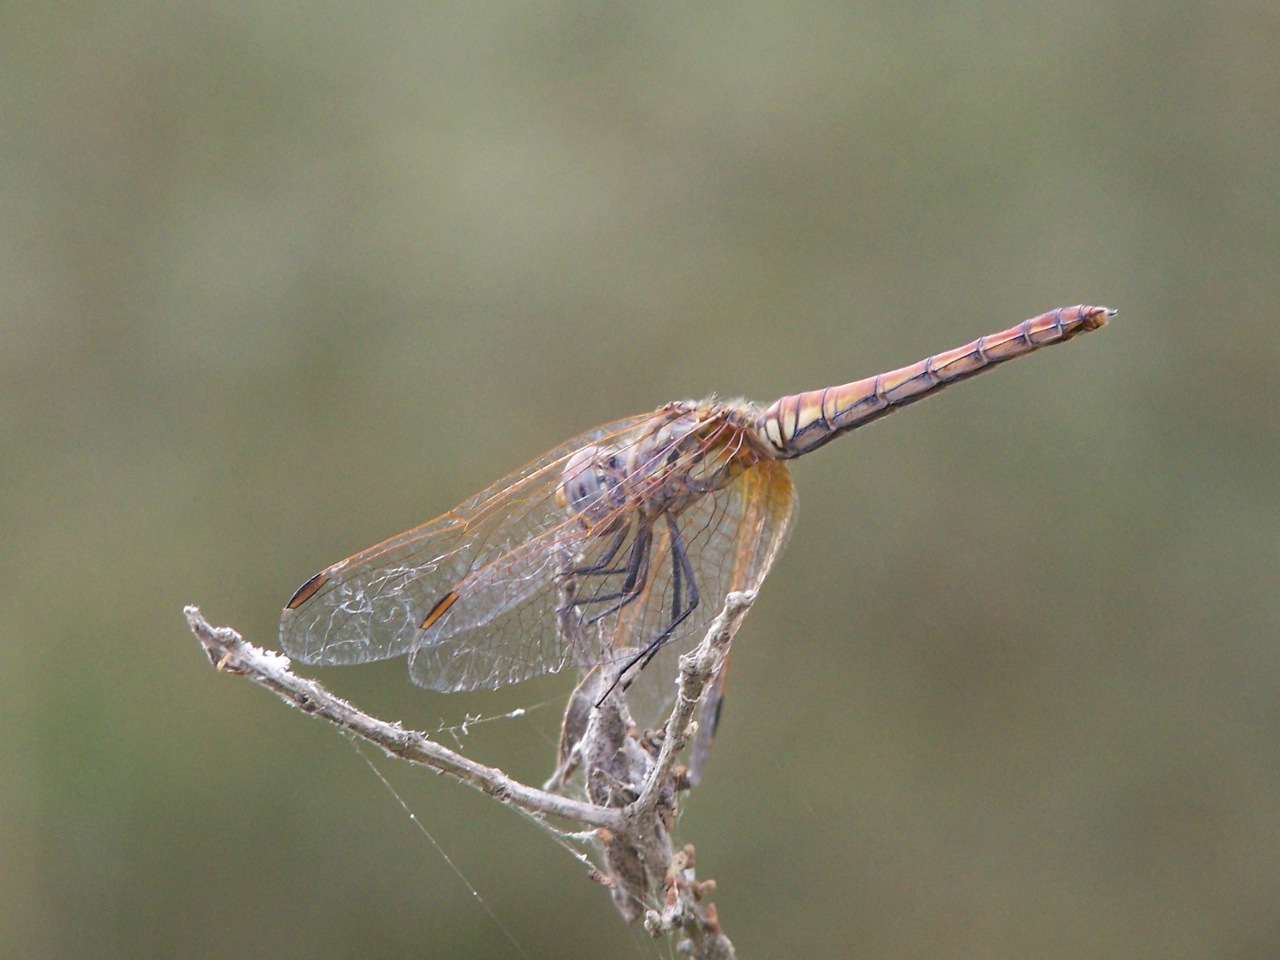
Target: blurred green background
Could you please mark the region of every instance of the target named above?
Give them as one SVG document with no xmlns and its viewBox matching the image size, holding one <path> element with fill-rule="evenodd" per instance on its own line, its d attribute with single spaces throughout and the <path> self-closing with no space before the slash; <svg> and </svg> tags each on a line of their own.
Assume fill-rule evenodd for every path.
<svg viewBox="0 0 1280 960">
<path fill-rule="evenodd" d="M 984 377 L 797 464 L 801 510 L 791 542 L 736 642 L 733 684 L 709 771 L 680 822 L 741 956 L 1271 958 L 1280 955 L 1280 387 L 1280 10 L 1274 3 L 977 3 L 799 5 L 294 3 L 9 5 L 0 16 L 0 477 L 5 595 L 0 631 L 0 954 L 6 957 L 520 957 L 519 953 L 342 737 L 207 665 L 180 616 L 186 602 L 270 646 L 284 599 L 321 566 L 437 514 L 551 445 L 601 421 L 712 392 L 765 400 L 910 362 L 1061 304 L 1102 303 L 1122 311 L 1106 330 Z M 653 955 L 547 833 L 456 783 L 378 764 L 529 958 Z M 538 704 L 530 719 L 479 727 L 466 751 L 536 780 L 550 772 L 556 709 L 570 678 L 477 697 L 439 697 L 413 687 L 401 663 L 310 672 L 370 709 L 421 728 Z"/>
</svg>

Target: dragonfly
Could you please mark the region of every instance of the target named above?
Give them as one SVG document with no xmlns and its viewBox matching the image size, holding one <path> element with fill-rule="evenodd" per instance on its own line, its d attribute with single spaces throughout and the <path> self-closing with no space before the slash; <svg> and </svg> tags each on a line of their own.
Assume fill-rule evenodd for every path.
<svg viewBox="0 0 1280 960">
<path fill-rule="evenodd" d="M 439 692 L 497 688 L 574 666 L 583 672 L 610 671 L 601 690 L 627 689 L 643 669 L 664 677 L 672 692 L 675 672 L 663 666 L 704 634 L 730 591 L 757 591 L 784 543 L 797 501 L 788 461 L 817 450 L 839 436 L 1009 360 L 1102 327 L 1116 312 L 1100 306 L 1061 307 L 916 363 L 853 382 L 782 397 L 766 407 L 749 402 L 681 401 L 592 429 L 558 446 L 433 520 L 330 566 L 303 583 L 283 609 L 279 639 L 288 656 L 310 664 L 347 665 L 405 656 L 413 683 Z M 723 668 L 702 709 L 714 727 L 724 682 Z"/>
</svg>

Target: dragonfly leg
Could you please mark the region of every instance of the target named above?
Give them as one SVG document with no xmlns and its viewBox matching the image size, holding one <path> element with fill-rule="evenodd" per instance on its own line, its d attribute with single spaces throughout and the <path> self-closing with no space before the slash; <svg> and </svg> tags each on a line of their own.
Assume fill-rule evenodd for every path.
<svg viewBox="0 0 1280 960">
<path fill-rule="evenodd" d="M 641 669 L 647 667 L 657 653 L 671 638 L 676 630 L 698 607 L 701 599 L 696 584 L 695 572 L 675 520 L 668 514 L 666 518 L 671 537 L 673 600 L 671 621 L 663 631 L 643 649 L 628 659 L 618 672 L 614 681 L 598 702 L 597 706 L 607 697 L 632 668 L 639 664 Z"/>
<path fill-rule="evenodd" d="M 671 637 L 679 625 L 691 615 L 700 604 L 700 596 L 696 584 L 696 575 L 674 518 L 668 515 L 667 521 L 671 536 L 673 579 L 672 621 L 666 628 L 640 655 L 641 668 L 646 667 L 658 651 Z M 682 609 L 681 596 L 681 573 L 683 571 L 686 597 Z"/>
<path fill-rule="evenodd" d="M 649 563 L 649 550 L 652 539 L 649 524 L 641 522 L 624 567 L 618 568 L 617 573 L 628 572 L 620 591 L 583 597 L 577 596 L 575 579 L 571 575 L 572 571 L 567 571 L 560 577 L 560 600 L 557 612 L 560 635 L 578 651 L 580 662 L 586 663 L 587 645 L 584 631 L 604 617 L 615 612 L 642 595 L 647 580 Z M 615 600 L 619 601 L 603 611 L 586 618 L 579 609 Z M 626 530 L 608 548 L 607 553 L 616 554 L 625 536 Z M 612 558 L 606 557 L 599 566 L 607 565 Z"/>
<path fill-rule="evenodd" d="M 620 599 L 625 600 L 624 606 L 642 592 L 649 575 L 649 549 L 653 544 L 653 531 L 649 524 L 641 522 L 627 552 L 626 563 L 619 567 L 612 567 L 607 570 L 598 570 L 594 567 L 587 568 L 586 575 L 590 576 L 607 573 L 627 573 L 619 589 L 606 593 L 607 586 L 597 593 L 586 596 L 575 596 L 570 604 L 574 607 L 587 607 L 592 604 L 608 603 Z M 603 613 L 593 614 L 588 622 L 593 623 L 622 607 L 614 607 Z M 610 561 L 605 558 L 601 565 Z"/>
<path fill-rule="evenodd" d="M 569 569 L 559 575 L 563 577 L 604 576 L 622 573 L 627 567 L 609 567 L 621 548 L 629 531 L 628 527 L 624 526 L 595 564 L 585 567 Z"/>
<path fill-rule="evenodd" d="M 638 530 L 629 555 L 626 570 L 627 575 L 620 590 L 607 594 L 598 594 L 588 597 L 575 598 L 572 605 L 579 606 L 617 601 L 604 610 L 594 614 L 586 621 L 589 626 L 603 618 L 621 609 L 641 596 L 648 581 L 652 533 L 648 524 L 642 524 Z"/>
</svg>

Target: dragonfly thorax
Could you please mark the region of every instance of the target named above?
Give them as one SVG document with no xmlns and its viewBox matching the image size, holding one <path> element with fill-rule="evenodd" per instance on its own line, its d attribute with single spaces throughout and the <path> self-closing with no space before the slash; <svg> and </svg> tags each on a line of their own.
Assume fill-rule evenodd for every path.
<svg viewBox="0 0 1280 960">
<path fill-rule="evenodd" d="M 738 423 L 733 407 L 706 400 L 700 403 L 687 402 L 671 404 L 663 410 L 669 418 L 650 429 L 629 451 L 628 479 L 635 490 L 634 497 L 653 513 L 668 512 L 677 515 L 692 501 L 726 487 L 762 458 L 754 437 Z"/>
<path fill-rule="evenodd" d="M 659 415 L 634 434 L 617 436 L 610 444 L 590 444 L 574 452 L 565 462 L 556 496 L 557 504 L 595 534 L 609 532 L 628 517 L 640 514 L 652 520 L 661 514 L 679 515 L 692 501 L 725 487 L 761 458 L 754 436 L 737 422 L 730 407 L 716 403 L 673 403 L 659 411 Z"/>
</svg>

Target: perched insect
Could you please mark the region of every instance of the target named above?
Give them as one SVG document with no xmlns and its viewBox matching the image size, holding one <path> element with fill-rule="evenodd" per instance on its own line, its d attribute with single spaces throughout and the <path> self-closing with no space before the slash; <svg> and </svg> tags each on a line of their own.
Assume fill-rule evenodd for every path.
<svg viewBox="0 0 1280 960">
<path fill-rule="evenodd" d="M 572 666 L 611 671 L 601 694 L 629 682 L 660 653 L 665 659 L 703 634 L 729 592 L 759 588 L 783 543 L 796 499 L 787 463 L 876 418 L 1010 359 L 1101 327 L 1115 311 L 1084 305 L 1060 308 L 911 365 L 849 384 L 784 397 L 763 408 L 750 403 L 680 402 L 596 428 L 563 444 L 438 518 L 329 567 L 300 586 L 283 611 L 279 638 L 289 656 L 314 664 L 347 665 L 407 655 L 413 682 L 442 692 L 494 688 Z M 705 710 L 714 719 L 723 683 L 722 675 Z M 675 672 L 661 670 L 668 685 Z"/>
</svg>

